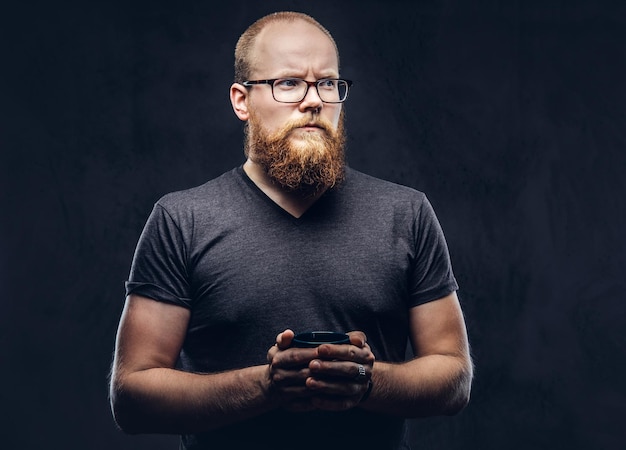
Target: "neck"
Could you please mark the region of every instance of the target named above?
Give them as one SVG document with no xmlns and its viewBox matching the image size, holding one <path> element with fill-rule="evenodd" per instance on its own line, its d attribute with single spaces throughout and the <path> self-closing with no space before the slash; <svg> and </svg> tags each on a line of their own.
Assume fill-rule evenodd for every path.
<svg viewBox="0 0 626 450">
<path fill-rule="evenodd" d="M 243 168 L 248 176 L 260 190 L 279 206 L 293 216 L 299 219 L 324 193 L 326 189 L 314 194 L 306 194 L 296 191 L 287 190 L 272 180 L 261 166 L 249 159 L 244 163 Z"/>
</svg>

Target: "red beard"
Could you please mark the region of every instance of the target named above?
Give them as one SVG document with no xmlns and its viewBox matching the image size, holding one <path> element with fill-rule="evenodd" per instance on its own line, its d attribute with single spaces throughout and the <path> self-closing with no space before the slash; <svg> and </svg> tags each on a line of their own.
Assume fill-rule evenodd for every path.
<svg viewBox="0 0 626 450">
<path fill-rule="evenodd" d="M 272 180 L 288 191 L 296 191 L 309 195 L 314 195 L 339 184 L 343 181 L 345 160 L 344 156 L 345 136 L 342 111 L 337 130 L 334 130 L 332 124 L 318 115 L 312 115 L 301 120 L 287 123 L 283 128 L 272 134 L 265 133 L 256 117 L 251 113 L 246 130 L 246 156 L 263 168 Z M 321 130 L 314 132 L 306 132 L 298 129 L 312 123 Z M 293 137 L 293 133 L 298 133 L 297 138 Z"/>
</svg>

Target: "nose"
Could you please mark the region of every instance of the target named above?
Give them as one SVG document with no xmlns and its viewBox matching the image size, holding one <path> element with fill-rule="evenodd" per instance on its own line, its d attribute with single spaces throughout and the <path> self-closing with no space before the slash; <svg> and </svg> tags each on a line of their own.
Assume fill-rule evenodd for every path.
<svg viewBox="0 0 626 450">
<path fill-rule="evenodd" d="M 317 91 L 316 85 L 310 83 L 308 91 L 305 96 L 303 100 L 299 103 L 299 109 L 304 112 L 314 110 L 321 110 L 323 103 Z"/>
</svg>

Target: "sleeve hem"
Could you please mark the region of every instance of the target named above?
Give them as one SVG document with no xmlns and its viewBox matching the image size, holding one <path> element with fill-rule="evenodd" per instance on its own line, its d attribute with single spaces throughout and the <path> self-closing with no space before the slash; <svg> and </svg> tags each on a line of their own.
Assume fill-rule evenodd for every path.
<svg viewBox="0 0 626 450">
<path fill-rule="evenodd" d="M 417 296 L 412 296 L 409 300 L 409 307 L 413 307 L 417 306 L 434 301 L 438 300 L 458 290 L 458 284 L 454 280 L 442 286 L 441 286 L 436 289 L 421 293 Z"/>
<path fill-rule="evenodd" d="M 126 295 L 134 294 L 139 295 L 163 302 L 178 305 L 190 309 L 191 307 L 191 299 L 177 296 L 169 292 L 157 285 L 151 283 L 139 282 L 133 282 L 127 281 L 125 284 Z"/>
</svg>

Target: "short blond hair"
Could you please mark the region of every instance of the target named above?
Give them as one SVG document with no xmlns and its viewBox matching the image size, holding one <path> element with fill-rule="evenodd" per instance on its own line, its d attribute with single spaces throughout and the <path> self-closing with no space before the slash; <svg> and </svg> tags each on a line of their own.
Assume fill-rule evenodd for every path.
<svg viewBox="0 0 626 450">
<path fill-rule="evenodd" d="M 234 75 L 234 81 L 238 83 L 248 80 L 252 71 L 252 50 L 256 39 L 262 30 L 268 25 L 280 22 L 294 22 L 298 20 L 304 21 L 316 27 L 326 35 L 332 43 L 335 49 L 337 57 L 337 61 L 339 61 L 339 52 L 335 41 L 329 31 L 316 20 L 312 17 L 304 13 L 288 11 L 274 12 L 259 19 L 250 25 L 240 37 L 236 45 L 235 52 Z"/>
</svg>

